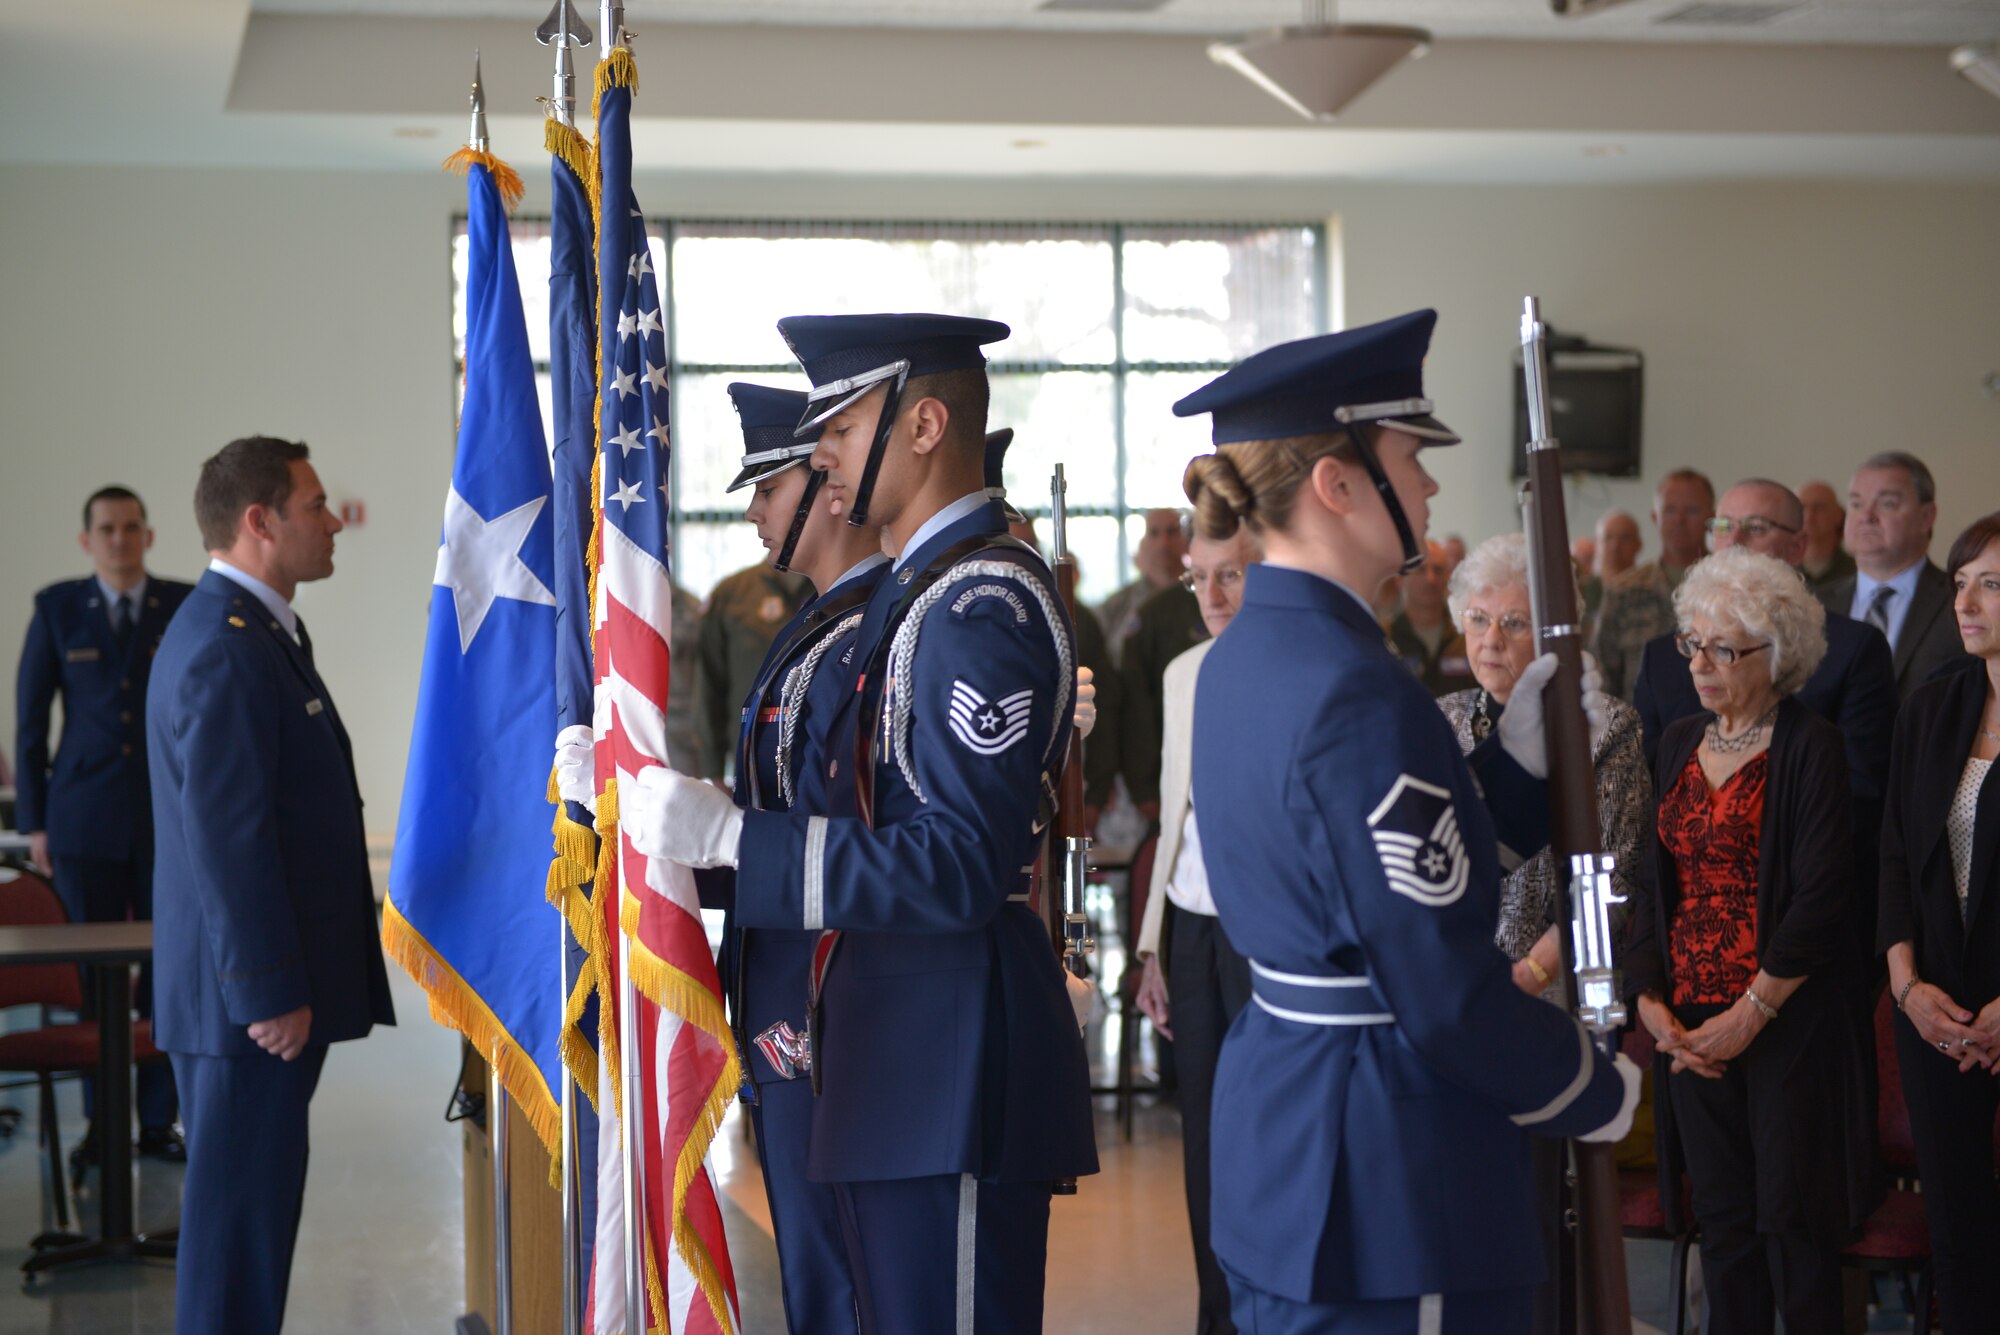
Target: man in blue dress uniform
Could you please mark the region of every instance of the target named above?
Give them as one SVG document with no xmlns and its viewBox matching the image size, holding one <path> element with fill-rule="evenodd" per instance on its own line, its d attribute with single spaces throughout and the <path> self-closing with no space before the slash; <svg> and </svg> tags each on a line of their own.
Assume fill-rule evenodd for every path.
<svg viewBox="0 0 2000 1335">
<path fill-rule="evenodd" d="M 142 500 L 126 487 L 107 486 L 90 495 L 84 506 L 80 544 L 95 566 L 92 577 L 50 585 L 37 594 L 17 676 L 18 828 L 30 837 L 30 861 L 51 872 L 72 922 L 151 919 L 153 839 L 146 761 L 145 700 L 154 655 L 169 622 L 193 586 L 150 576 L 144 561 L 154 539 Z M 140 1153 L 178 1161 L 185 1149 L 173 1125 L 177 1109 L 171 1073 L 162 1063 L 140 1067 L 136 1084 Z M 95 1122 L 71 1155 L 77 1167 L 97 1161 Z M 142 970 L 136 1001 L 141 1016 L 151 1015 L 150 968 Z M 60 695 L 64 721 L 60 745 L 50 752 L 51 713 Z M 94 1113 L 93 1082 L 85 1082 L 86 1114 Z"/>
<path fill-rule="evenodd" d="M 308 1161 L 308 1109 L 329 1045 L 394 1021 L 369 875 L 360 800 L 347 733 L 313 661 L 311 638 L 290 604 L 297 584 L 331 574 L 336 518 L 301 444 L 255 436 L 231 443 L 203 465 L 195 496 L 196 518 L 213 560 L 160 644 L 147 710 L 156 852 L 157 1043 L 172 1056 L 189 1144 L 177 1265 L 176 1330 L 183 1335 L 261 1335 L 281 1327 Z"/>
<path fill-rule="evenodd" d="M 881 528 L 896 565 L 871 596 L 842 674 L 847 696 L 829 731 L 818 794 L 789 811 L 742 811 L 706 784 L 650 769 L 624 800 L 625 828 L 642 852 L 698 866 L 736 866 L 735 914 L 747 927 L 823 931 L 815 951 L 812 1077 L 821 1092 L 813 1111 L 808 1175 L 836 1187 L 866 1332 L 1039 1331 L 1051 1188 L 1096 1169 L 1084 1049 L 1052 943 L 1029 901 L 1028 882 L 1070 734 L 1074 662 L 1070 627 L 1039 555 L 1007 536 L 1003 506 L 987 494 L 982 467 L 987 388 L 982 348 L 1009 332 L 997 322 L 924 315 L 789 318 L 779 327 L 815 385 L 808 425 L 824 428 L 814 459 L 836 512 L 858 527 Z"/>
<path fill-rule="evenodd" d="M 1189 489 L 1206 535 L 1224 515 L 1264 536 L 1268 560 L 1248 573 L 1241 610 L 1202 668 L 1196 693 L 1192 770 L 1204 857 L 1224 930 L 1251 961 L 1253 1000 L 1233 1022 L 1222 1049 L 1214 1096 L 1212 1245 L 1231 1282 L 1233 1320 L 1245 1333 L 1524 1332 L 1543 1265 L 1524 1133 L 1614 1140 L 1628 1124 L 1639 1083 L 1631 1063 L 1603 1061 L 1575 1019 L 1518 991 L 1493 941 L 1503 839 L 1526 854 L 1543 845 L 1547 824 L 1540 691 L 1555 663 L 1550 655 L 1531 666 L 1493 738 L 1466 761 L 1431 698 L 1390 652 L 1363 595 L 1399 565 L 1419 559 L 1432 482 L 1416 460 L 1420 445 L 1455 443 L 1422 394 L 1421 364 L 1435 316 L 1428 312 L 1261 352 L 1175 406 L 1178 414 L 1212 413 L 1217 453 L 1191 465 Z"/>
</svg>

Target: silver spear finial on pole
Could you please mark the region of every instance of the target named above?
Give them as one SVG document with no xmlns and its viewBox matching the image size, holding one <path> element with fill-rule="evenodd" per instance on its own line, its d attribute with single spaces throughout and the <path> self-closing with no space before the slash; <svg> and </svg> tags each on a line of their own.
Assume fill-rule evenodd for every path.
<svg viewBox="0 0 2000 1335">
<path fill-rule="evenodd" d="M 593 41 L 593 35 L 576 10 L 572 0 L 556 0 L 552 10 L 536 30 L 536 38 L 542 45 L 555 47 L 555 64 L 550 102 L 557 120 L 564 126 L 574 127 L 575 81 L 571 51 L 571 45 L 584 46 Z"/>
<path fill-rule="evenodd" d="M 490 148 L 481 75 L 480 52 L 475 48 L 475 66 L 469 101 L 471 114 L 468 147 L 480 152 L 488 152 Z"/>
<path fill-rule="evenodd" d="M 621 0 L 600 0 L 600 58 L 608 58 L 612 50 L 629 43 L 629 36 L 624 23 L 624 5 Z"/>
</svg>

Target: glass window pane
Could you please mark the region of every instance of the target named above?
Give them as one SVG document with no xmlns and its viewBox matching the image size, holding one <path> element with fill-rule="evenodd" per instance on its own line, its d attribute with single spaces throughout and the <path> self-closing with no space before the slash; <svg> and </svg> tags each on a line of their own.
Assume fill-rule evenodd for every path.
<svg viewBox="0 0 2000 1335">
<path fill-rule="evenodd" d="M 1247 230 L 1180 228 L 1127 229 L 1123 259 L 1125 353 L 1130 362 L 1233 362 L 1271 344 L 1307 336 L 1317 331 L 1319 272 L 1314 229 L 1290 225 Z"/>
<path fill-rule="evenodd" d="M 1077 565 L 1079 601 L 1095 606 L 1124 583 L 1119 565 L 1118 520 L 1114 517 L 1086 516 L 1070 519 L 1067 528 L 1068 540 Z"/>
<path fill-rule="evenodd" d="M 672 558 L 674 581 L 705 601 L 717 583 L 726 575 L 769 559 L 751 525 L 739 519 L 725 522 L 686 521 L 679 525 Z"/>
<path fill-rule="evenodd" d="M 1012 326 L 1013 337 L 987 351 L 1000 360 L 1036 363 L 1110 362 L 1113 356 L 1111 254 L 1107 228 L 1094 235 L 1046 235 L 1043 229 L 1022 229 L 1019 238 L 981 236 L 984 229 L 946 226 L 931 236 L 909 235 L 907 227 L 835 235 L 724 226 L 719 233 L 692 223 L 676 233 L 673 276 L 677 318 L 677 358 L 685 363 L 731 365 L 779 364 L 791 360 L 774 324 L 787 314 L 851 311 L 933 311 L 998 319 Z"/>
<path fill-rule="evenodd" d="M 1049 513 L 1053 465 L 1058 459 L 1066 464 L 1067 504 L 1073 507 L 1109 506 L 1115 503 L 1115 446 L 1113 412 L 1113 377 L 1105 372 L 1000 373 L 993 376 L 989 427 L 1013 427 L 1017 435 L 1008 452 L 1004 477 L 1011 501 L 1028 514 Z"/>
<path fill-rule="evenodd" d="M 515 220 L 510 225 L 510 235 L 531 357 L 539 364 L 549 359 L 549 289 L 550 244 L 548 223 Z M 466 280 L 469 255 L 469 237 L 465 221 L 458 222 L 453 236 L 453 335 L 455 356 L 462 361 L 466 331 Z"/>
<path fill-rule="evenodd" d="M 1216 371 L 1186 372 L 1132 372 L 1126 379 L 1126 502 L 1134 512 L 1157 506 L 1185 507 L 1182 478 L 1189 459 L 1211 450 L 1211 419 L 1206 415 L 1184 418 L 1173 415 L 1172 403 L 1215 378 Z"/>
</svg>

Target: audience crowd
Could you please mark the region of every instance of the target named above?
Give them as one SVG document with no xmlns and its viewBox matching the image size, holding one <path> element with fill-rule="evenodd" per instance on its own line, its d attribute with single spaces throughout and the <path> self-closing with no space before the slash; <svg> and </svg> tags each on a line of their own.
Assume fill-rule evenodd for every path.
<svg viewBox="0 0 2000 1335">
<path fill-rule="evenodd" d="M 1670 471 L 1655 489 L 1648 535 L 1633 514 L 1611 509 L 1573 547 L 1579 608 L 1611 704 L 1594 741 L 1601 823 L 1622 904 L 1614 920 L 1629 1008 L 1652 1048 L 1653 1147 L 1668 1215 L 1698 1229 L 1711 1332 L 1842 1329 L 1841 1255 L 1882 1197 L 1877 1115 L 1879 1061 L 1892 1056 L 1914 1138 L 1945 1331 L 2000 1331 L 2000 1194 L 1995 1191 L 1995 1118 L 2000 1109 L 2000 791 L 1987 781 L 2000 750 L 2000 514 L 1977 521 L 1933 564 L 1936 482 L 1919 458 L 1892 451 L 1862 460 L 1846 488 L 1747 478 L 1721 492 L 1693 468 Z M 1188 771 L 1194 680 L 1211 638 L 1227 631 L 1256 542 L 1190 543 L 1185 515 L 1149 511 L 1132 581 L 1085 618 L 1106 718 L 1092 744 L 1090 815 L 1155 838 L 1128 994 L 1177 1049 L 1202 1331 L 1231 1330 L 1226 1284 L 1207 1247 L 1206 1098 L 1223 1032 L 1249 995 L 1248 970 L 1214 918 L 1193 814 L 1203 776 Z M 1467 546 L 1455 536 L 1427 543 L 1422 563 L 1369 596 L 1389 647 L 1427 687 L 1466 752 L 1489 735 L 1536 650 L 1525 541 L 1511 533 Z M 696 651 L 675 658 L 673 738 L 691 769 L 722 779 L 748 674 L 804 595 L 801 580 L 758 566 L 723 579 L 705 605 L 679 590 L 674 619 Z M 147 601 L 180 586 L 147 583 L 145 507 L 132 493 L 109 487 L 86 506 L 83 546 L 98 568 L 62 617 L 110 619 L 67 651 L 70 664 L 123 653 Z M 62 670 L 55 609 L 39 603 L 22 665 L 17 726 L 21 824 L 34 862 L 104 856 L 63 841 L 63 765 L 51 761 L 48 718 Z M 1562 1003 L 1563 874 L 1546 850 L 1507 871 L 1494 938 L 1522 990 Z M 144 915 L 150 847 L 137 835 L 128 878 L 69 876 L 66 886 L 109 886 L 70 900 L 76 917 Z M 1539 1208 L 1551 1245 L 1560 1231 L 1563 1143 L 1535 1139 Z M 169 1086 L 158 1091 L 148 1150 L 179 1158 Z M 1877 1007 L 1886 1008 L 1895 1053 L 1876 1052 Z M 71 731 L 88 726 L 81 698 L 67 700 Z M 129 723 L 135 706 L 112 691 L 105 704 Z M 1537 1329 L 1556 1328 L 1553 1284 Z"/>
</svg>

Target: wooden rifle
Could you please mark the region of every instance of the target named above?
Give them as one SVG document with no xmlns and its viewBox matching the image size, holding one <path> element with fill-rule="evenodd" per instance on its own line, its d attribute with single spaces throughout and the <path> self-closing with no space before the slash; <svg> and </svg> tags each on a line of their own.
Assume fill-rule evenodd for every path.
<svg viewBox="0 0 2000 1335">
<path fill-rule="evenodd" d="M 1572 981 L 1572 1009 L 1592 1036 L 1602 1060 L 1612 1061 L 1627 1017 L 1614 960 L 1608 910 L 1620 901 L 1612 887 L 1613 858 L 1603 852 L 1589 723 L 1582 705 L 1582 635 L 1568 536 L 1559 445 L 1552 435 L 1546 350 L 1548 334 L 1535 296 L 1525 298 L 1521 334 L 1529 434 L 1520 499 L 1527 542 L 1530 593 L 1538 651 L 1556 653 L 1559 667 L 1542 696 L 1554 831 L 1551 850 L 1558 868 L 1568 866 L 1568 932 L 1559 931 L 1564 976 Z M 1573 1141 L 1570 1147 L 1576 1174 L 1564 1221 L 1561 1274 L 1563 1328 L 1591 1335 L 1627 1335 L 1632 1330 L 1614 1146 Z"/>
<path fill-rule="evenodd" d="M 1072 729 L 1046 848 L 1045 888 L 1059 888 L 1060 894 L 1044 893 L 1043 911 L 1054 947 L 1065 968 L 1080 978 L 1089 978 L 1088 956 L 1095 948 L 1084 909 L 1089 843 L 1086 824 L 1081 737 Z M 1056 463 L 1052 483 L 1052 564 L 1057 592 L 1073 623 L 1077 612 L 1075 562 L 1068 549 L 1066 530 L 1066 484 L 1063 464 Z"/>
</svg>

